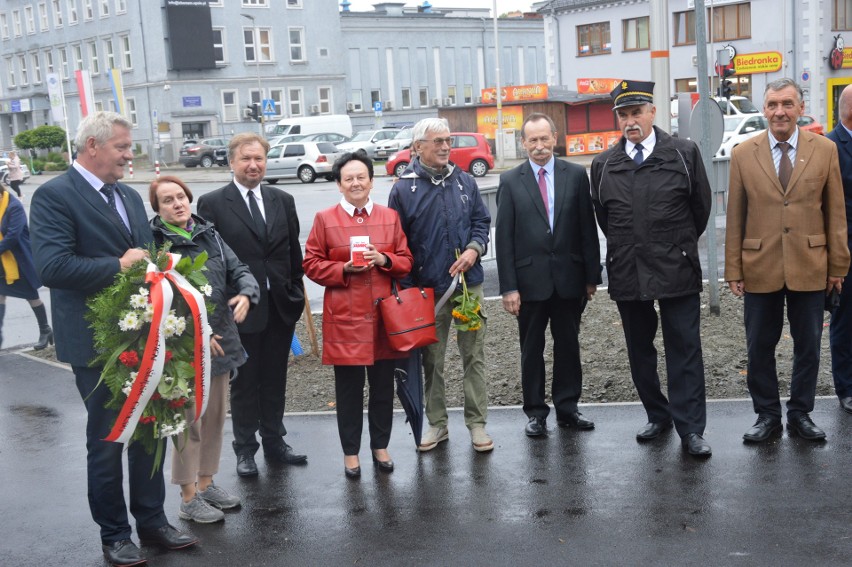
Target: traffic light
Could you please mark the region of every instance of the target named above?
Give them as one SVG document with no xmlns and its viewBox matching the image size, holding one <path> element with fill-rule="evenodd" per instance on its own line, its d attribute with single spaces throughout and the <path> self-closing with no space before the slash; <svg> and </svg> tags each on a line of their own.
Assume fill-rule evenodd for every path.
<svg viewBox="0 0 852 567">
<path fill-rule="evenodd" d="M 720 97 L 728 99 L 733 95 L 732 81 L 726 79 L 721 82 L 720 89 Z"/>
<path fill-rule="evenodd" d="M 249 117 L 253 120 L 258 122 L 262 121 L 261 120 L 259 103 L 254 103 L 246 106 L 249 111 Z"/>
</svg>

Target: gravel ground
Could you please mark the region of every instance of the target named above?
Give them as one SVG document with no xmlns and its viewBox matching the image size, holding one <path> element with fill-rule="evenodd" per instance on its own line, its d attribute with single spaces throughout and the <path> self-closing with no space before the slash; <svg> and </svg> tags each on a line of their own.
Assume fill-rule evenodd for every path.
<svg viewBox="0 0 852 567">
<path fill-rule="evenodd" d="M 630 375 L 624 337 L 615 303 L 610 300 L 605 290 L 601 290 L 589 304 L 583 316 L 580 338 L 584 380 L 581 403 L 638 401 Z M 710 314 L 708 293 L 703 293 L 701 330 L 706 376 L 707 397 L 711 399 L 740 398 L 747 397 L 745 337 L 743 322 L 743 301 L 732 295 L 724 284 L 720 284 L 720 316 Z M 489 403 L 494 406 L 521 405 L 520 360 L 517 324 L 514 318 L 504 311 L 499 300 L 489 300 L 482 306 L 487 316 L 486 354 L 489 377 Z M 326 411 L 334 408 L 334 388 L 332 368 L 321 364 L 319 356 L 308 354 L 291 358 L 288 375 L 287 412 Z M 456 348 L 450 344 L 447 355 L 446 371 L 448 406 L 455 407 L 462 406 L 461 363 Z M 783 398 L 788 393 L 792 359 L 792 340 L 786 325 L 777 351 L 777 363 Z M 823 336 L 822 361 L 819 375 L 817 395 L 833 395 L 828 344 L 827 316 Z M 297 326 L 297 335 L 305 352 L 310 354 L 311 346 L 303 319 Z M 666 383 L 661 334 L 658 333 L 656 345 L 660 353 L 660 381 Z M 321 346 L 321 315 L 315 313 L 314 320 Z M 36 355 L 48 358 L 53 357 L 53 348 L 49 347 Z M 553 360 L 549 341 L 545 356 L 548 367 Z"/>
</svg>

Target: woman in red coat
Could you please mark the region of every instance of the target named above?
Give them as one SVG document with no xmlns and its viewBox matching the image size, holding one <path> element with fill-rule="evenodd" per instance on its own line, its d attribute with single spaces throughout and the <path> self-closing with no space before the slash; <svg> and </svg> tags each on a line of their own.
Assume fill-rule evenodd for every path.
<svg viewBox="0 0 852 567">
<path fill-rule="evenodd" d="M 359 453 L 363 422 L 363 392 L 366 376 L 369 380 L 368 420 L 373 463 L 384 472 L 393 471 L 393 463 L 387 451 L 392 426 L 394 361 L 407 355 L 393 351 L 388 344 L 376 300 L 391 295 L 391 280 L 402 278 L 410 272 L 413 260 L 396 211 L 374 203 L 369 197 L 373 182 L 373 164 L 363 150 L 345 154 L 335 162 L 332 173 L 343 196 L 339 204 L 317 213 L 306 246 L 303 265 L 306 276 L 325 287 L 323 318 L 323 364 L 334 365 L 338 428 L 344 455 L 345 475 L 350 478 L 360 477 Z M 360 243 L 363 251 L 352 253 L 352 242 Z"/>
</svg>

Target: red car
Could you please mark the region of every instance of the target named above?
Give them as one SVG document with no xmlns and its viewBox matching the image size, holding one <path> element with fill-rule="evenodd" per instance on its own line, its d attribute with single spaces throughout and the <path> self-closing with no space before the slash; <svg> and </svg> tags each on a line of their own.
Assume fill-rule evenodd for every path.
<svg viewBox="0 0 852 567">
<path fill-rule="evenodd" d="M 494 166 L 494 158 L 487 140 L 483 134 L 460 132 L 450 134 L 452 142 L 449 160 L 457 166 L 477 177 L 485 176 Z M 400 177 L 411 161 L 410 150 L 406 149 L 389 156 L 386 166 L 387 175 Z"/>
<path fill-rule="evenodd" d="M 812 116 L 808 115 L 801 115 L 797 121 L 798 126 L 802 129 L 819 135 L 823 135 L 825 134 L 823 125 L 819 122 Z"/>
</svg>

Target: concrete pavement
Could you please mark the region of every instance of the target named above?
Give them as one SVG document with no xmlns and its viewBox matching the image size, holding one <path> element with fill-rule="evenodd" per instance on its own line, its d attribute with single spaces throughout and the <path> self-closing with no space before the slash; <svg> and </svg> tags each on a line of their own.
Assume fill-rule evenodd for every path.
<svg viewBox="0 0 852 567">
<path fill-rule="evenodd" d="M 848 565 L 852 551 L 849 486 L 852 417 L 841 412 L 835 399 L 819 400 L 812 416 L 828 433 L 827 443 L 813 443 L 783 435 L 760 447 L 742 444 L 741 434 L 754 420 L 750 401 L 710 402 L 707 434 L 715 455 L 703 462 L 684 455 L 674 433 L 647 444 L 638 444 L 633 436 L 646 417 L 640 405 L 589 405 L 581 410 L 598 425 L 590 432 L 556 429 L 551 416 L 549 437 L 529 440 L 522 431 L 526 420 L 519 408 L 491 409 L 488 426 L 497 446 L 492 454 L 476 454 L 471 447 L 460 410 L 450 412 L 450 440 L 426 455 L 415 453 L 410 432 L 401 414 L 395 415 L 390 451 L 397 468 L 391 475 L 376 472 L 370 462 L 366 438 L 361 455 L 364 474 L 358 482 L 345 479 L 334 414 L 286 415 L 289 443 L 310 457 L 304 467 L 272 467 L 259 460 L 260 476 L 252 481 L 236 477 L 230 423 L 226 423 L 225 447 L 217 483 L 241 495 L 243 506 L 217 525 L 190 525 L 177 518 L 179 488 L 169 484 L 166 511 L 173 524 L 197 534 L 203 542 L 193 550 L 167 553 L 144 547 L 151 566 L 390 565 L 700 565 Z M 10 352 L 0 354 L 0 519 L 0 563 L 18 567 L 52 564 L 103 566 L 97 527 L 90 518 L 86 499 L 84 409 L 69 371 Z"/>
</svg>

